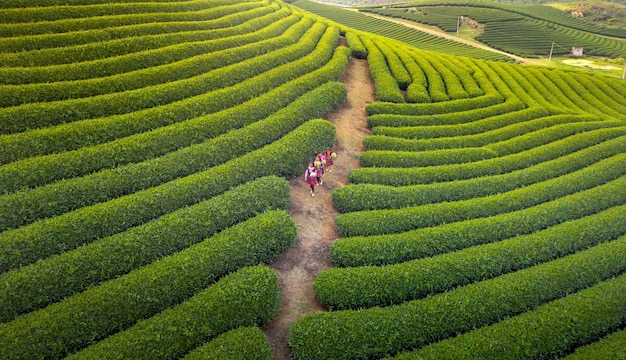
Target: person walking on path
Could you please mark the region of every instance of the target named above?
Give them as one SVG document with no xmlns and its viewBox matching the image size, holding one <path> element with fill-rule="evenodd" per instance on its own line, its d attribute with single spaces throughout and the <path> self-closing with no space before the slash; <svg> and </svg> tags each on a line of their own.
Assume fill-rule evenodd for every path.
<svg viewBox="0 0 626 360">
<path fill-rule="evenodd" d="M 332 172 L 332 166 L 334 163 L 333 158 L 333 154 L 330 147 L 327 147 L 325 152 L 323 154 L 325 158 L 326 162 L 325 166 L 328 171 L 328 172 Z"/>
<path fill-rule="evenodd" d="M 311 189 L 311 193 L 312 197 L 315 197 L 314 193 L 315 187 L 318 183 L 317 180 L 317 175 L 315 167 L 314 168 L 313 163 L 309 163 L 309 165 L 305 172 L 305 181 L 310 185 Z"/>
<path fill-rule="evenodd" d="M 314 164 L 316 174 L 316 178 L 317 182 L 319 185 L 323 185 L 324 167 L 320 155 L 322 154 L 318 154 L 315 159 Z"/>
</svg>

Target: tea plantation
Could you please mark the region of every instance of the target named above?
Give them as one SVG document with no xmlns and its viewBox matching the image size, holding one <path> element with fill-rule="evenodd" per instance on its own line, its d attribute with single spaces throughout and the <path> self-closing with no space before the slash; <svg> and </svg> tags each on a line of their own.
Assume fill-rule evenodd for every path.
<svg viewBox="0 0 626 360">
<path fill-rule="evenodd" d="M 600 75 L 512 64 L 507 56 L 428 36 L 407 42 L 386 22 L 365 29 L 305 11 L 303 0 L 290 4 L 277 0 L 0 0 L 0 359 L 272 359 L 272 349 L 260 327 L 278 316 L 282 296 L 277 275 L 268 265 L 295 242 L 299 228 L 289 214 L 291 178 L 300 175 L 313 154 L 335 143 L 336 128 L 322 117 L 346 102 L 347 88 L 339 80 L 353 57 L 367 60 L 377 99 L 366 108 L 371 135 L 365 139 L 359 168 L 349 173 L 350 184 L 335 189 L 332 196 L 340 238 L 329 249 L 334 266 L 322 272 L 313 283 L 316 297 L 328 310 L 304 316 L 291 325 L 288 340 L 294 359 L 547 359 L 624 359 L 626 307 L 626 81 Z"/>
</svg>

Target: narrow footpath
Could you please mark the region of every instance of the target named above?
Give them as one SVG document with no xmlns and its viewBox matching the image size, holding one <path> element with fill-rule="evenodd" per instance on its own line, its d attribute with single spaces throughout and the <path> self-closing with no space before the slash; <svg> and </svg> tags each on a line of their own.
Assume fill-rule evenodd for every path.
<svg viewBox="0 0 626 360">
<path fill-rule="evenodd" d="M 290 360 L 290 350 L 288 344 L 288 336 L 289 326 L 303 316 L 326 308 L 315 299 L 312 283 L 319 273 L 332 265 L 329 255 L 330 246 L 339 236 L 334 220 L 338 213 L 333 206 L 331 193 L 334 188 L 348 183 L 348 174 L 354 168 L 359 167 L 359 155 L 364 149 L 362 143 L 363 138 L 370 133 L 367 128 L 365 106 L 375 100 L 373 86 L 366 60 L 351 58 L 346 72 L 340 80 L 348 89 L 347 99 L 343 106 L 329 114 L 326 119 L 335 124 L 337 132 L 333 150 L 338 155 L 330 173 L 326 173 L 323 179 L 323 185 L 316 187 L 315 197 L 310 196 L 310 188 L 304 181 L 304 167 L 301 176 L 290 180 L 291 194 L 290 214 L 298 226 L 298 234 L 295 246 L 283 252 L 278 260 L 269 266 L 275 270 L 279 277 L 282 294 L 281 310 L 276 319 L 263 327 L 264 332 L 271 344 L 275 360 Z"/>
</svg>

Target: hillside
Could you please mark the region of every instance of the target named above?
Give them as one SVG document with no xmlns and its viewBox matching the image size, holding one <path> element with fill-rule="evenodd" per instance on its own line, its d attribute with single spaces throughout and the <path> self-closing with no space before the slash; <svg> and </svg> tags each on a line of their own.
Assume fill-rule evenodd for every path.
<svg viewBox="0 0 626 360">
<path fill-rule="evenodd" d="M 507 55 L 424 33 L 349 10 L 327 12 L 304 0 L 287 3 L 277 0 L 150 1 L 118 0 L 0 0 L 0 359 L 98 359 L 334 359 L 585 358 L 624 359 L 626 312 L 626 131 L 626 81 L 596 73 L 517 64 Z M 335 164 L 313 189 L 304 181 L 307 165 L 330 146 Z"/>
<path fill-rule="evenodd" d="M 565 6 L 559 7 L 565 11 L 572 13 L 573 15 L 583 17 L 586 21 L 602 23 L 608 26 L 620 28 L 626 27 L 626 2 L 619 3 L 619 2 L 612 3 L 597 1 L 588 1 L 586 2 L 574 3 L 566 4 Z"/>
</svg>

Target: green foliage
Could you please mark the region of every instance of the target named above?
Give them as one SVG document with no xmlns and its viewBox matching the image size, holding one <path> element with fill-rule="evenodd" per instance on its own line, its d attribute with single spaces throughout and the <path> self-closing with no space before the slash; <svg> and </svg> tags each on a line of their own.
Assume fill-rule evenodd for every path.
<svg viewBox="0 0 626 360">
<path fill-rule="evenodd" d="M 345 236 L 362 236 L 398 233 L 415 229 L 448 223 L 496 215 L 501 213 L 515 211 L 572 194 L 604 184 L 612 180 L 623 181 L 626 174 L 626 167 L 618 166 L 624 162 L 625 154 L 620 154 L 574 172 L 496 195 L 453 202 L 448 202 L 389 210 L 382 210 L 360 211 L 338 215 L 335 220 L 340 233 Z"/>
<path fill-rule="evenodd" d="M 565 137 L 573 132 L 583 132 L 598 129 L 623 126 L 624 122 L 616 121 L 598 121 L 594 116 L 574 115 L 567 115 L 563 114 L 531 119 L 527 121 L 517 122 L 492 129 L 487 128 L 484 132 L 479 132 L 475 134 L 425 139 L 404 139 L 402 135 L 421 135 L 429 133 L 425 131 L 410 131 L 420 129 L 404 127 L 406 134 L 395 127 L 378 127 L 373 129 L 372 133 L 376 135 L 368 136 L 364 141 L 365 148 L 370 150 L 421 151 L 431 150 L 488 146 L 498 147 L 506 142 L 515 143 L 522 145 L 521 138 L 514 141 L 514 137 L 541 136 L 546 136 L 550 133 L 556 134 L 560 133 Z M 513 112 L 517 117 L 507 116 L 501 116 L 502 120 L 514 118 L 526 118 L 534 112 L 530 110 L 521 112 Z M 490 123 L 479 121 L 488 127 L 495 125 L 496 121 Z M 459 127 L 465 130 L 472 128 L 462 123 Z M 438 129 L 443 131 L 443 126 Z M 429 129 L 437 129 L 435 126 Z M 520 150 L 526 149 L 522 146 Z"/>
<path fill-rule="evenodd" d="M 401 354 L 393 359 L 459 359 L 466 358 L 499 359 L 505 358 L 526 359 L 552 358 L 566 354 L 570 348 L 594 339 L 611 330 L 618 328 L 626 319 L 626 299 L 623 295 L 626 291 L 626 275 L 622 275 L 579 292 L 541 306 L 531 311 L 502 321 L 494 325 L 483 327 L 461 335 L 428 346 L 412 353 Z M 605 352 L 596 354 L 596 359 L 610 359 L 619 353 L 626 354 L 621 345 L 617 344 L 615 348 L 611 350 L 605 348 Z"/>
<path fill-rule="evenodd" d="M 257 327 L 241 327 L 223 334 L 199 348 L 190 353 L 182 359 L 187 360 L 203 360 L 207 359 L 218 360 L 238 360 L 242 359 L 251 360 L 271 360 L 273 356 L 269 342 L 261 330 Z"/>
<path fill-rule="evenodd" d="M 94 77 L 105 67 L 106 63 L 115 64 L 120 61 L 119 57 L 110 57 L 98 62 L 72 63 L 64 73 L 61 66 L 49 68 L 45 74 L 53 78 L 29 80 L 62 80 L 71 76 L 78 80 L 72 80 L 0 86 L 0 107 L 23 105 L 27 103 L 58 101 L 127 91 L 190 78 L 283 48 L 297 41 L 312 24 L 304 20 L 298 23 L 298 16 L 288 16 L 288 10 L 274 12 L 254 20 L 248 26 L 249 33 L 203 43 L 199 42 L 186 43 L 177 47 L 172 46 L 166 47 L 167 51 L 153 49 L 134 53 L 135 62 L 129 59 L 111 75 L 103 77 Z M 154 58 L 159 52 L 161 60 L 170 59 L 169 63 L 145 68 L 147 53 L 151 53 Z M 186 50 L 189 57 L 180 59 L 173 58 L 177 54 L 182 54 Z M 123 69 L 131 69 L 136 66 L 137 70 L 124 72 Z M 13 71 L 12 76 L 18 76 L 18 71 Z M 233 76 L 226 73 L 222 72 L 222 76 Z M 82 69 L 89 71 L 86 75 Z M 195 54 L 200 51 L 207 53 Z"/>
<path fill-rule="evenodd" d="M 62 5 L 30 8 L 25 8 L 13 7 L 6 10 L 6 4 L 0 12 L 0 18 L 2 18 L 4 23 L 20 23 L 38 21 L 52 21 L 71 18 L 94 17 L 106 15 L 115 15 L 141 13 L 175 12 L 182 11 L 197 11 L 206 9 L 215 6 L 227 4 L 231 2 L 220 1 L 211 6 L 204 1 L 198 0 L 194 0 L 182 3 L 174 2 L 162 3 L 119 3 L 97 4 L 82 7 Z"/>
<path fill-rule="evenodd" d="M 325 115 L 345 100 L 347 91 L 343 83 L 329 82 L 310 91 L 275 113 L 264 119 L 199 144 L 190 146 L 158 158 L 135 164 L 131 164 L 72 179 L 64 180 L 30 190 L 0 196 L 0 228 L 17 227 L 44 218 L 61 215 L 63 213 L 162 184 L 172 180 L 199 172 L 246 154 L 277 140 L 305 122 Z M 234 126 L 237 122 L 231 117 L 227 125 L 225 117 L 219 122 L 213 122 L 217 127 Z M 292 82 L 289 88 L 294 90 L 302 81 Z M 254 121 L 256 117 L 252 116 L 241 120 Z M 6 183 L 5 190 L 10 191 L 11 185 Z M 320 73 L 316 80 L 321 81 L 324 77 Z M 279 94 L 275 91 L 267 94 Z M 299 90 L 307 88 L 303 85 Z"/>
<path fill-rule="evenodd" d="M 110 0 L 2 0 L 0 3 L 0 8 L 13 8 L 36 7 L 70 5 L 83 5 L 106 4 L 110 3 Z M 232 5 L 236 3 L 234 0 L 213 0 L 214 6 Z M 141 2 L 141 0 L 117 0 L 116 3 L 128 3 Z M 171 2 L 171 0 L 154 0 L 153 3 L 164 2 Z"/>
<path fill-rule="evenodd" d="M 408 85 L 406 94 L 407 102 L 414 103 L 427 103 L 432 101 L 428 92 L 428 81 L 424 72 L 407 50 L 409 48 L 404 48 L 396 45 L 396 53 L 411 77 L 411 83 Z"/>
<path fill-rule="evenodd" d="M 289 202 L 289 187 L 284 179 L 275 177 L 264 177 L 234 188 L 212 199 L 178 210 L 149 222 L 78 248 L 5 273 L 1 273 L 0 302 L 4 305 L 0 315 L 0 321 L 8 321 L 20 314 L 38 309 L 95 285 L 151 263 L 161 257 L 180 251 L 240 222 L 272 209 L 287 209 Z M 255 234 L 260 245 L 282 250 L 294 239 L 295 231 L 288 220 L 273 216 L 278 224 L 268 229 L 270 233 L 266 235 L 250 226 L 246 230 L 251 234 Z M 248 240 L 235 250 L 253 258 L 258 257 L 264 261 L 271 260 L 277 253 L 267 256 L 268 249 L 255 250 L 253 245 L 243 232 L 239 232 L 242 241 Z M 236 254 L 230 254 L 232 259 L 221 261 L 211 260 L 225 268 L 209 268 L 217 274 L 232 270 L 231 260 L 235 263 L 251 261 Z M 255 226 L 259 228 L 264 223 L 260 220 Z M 264 236 L 268 236 L 268 240 L 262 241 Z"/>
<path fill-rule="evenodd" d="M 235 43 L 246 44 L 250 43 L 250 33 L 268 26 L 272 20 L 276 21 L 289 15 L 288 12 L 279 12 L 277 7 L 264 6 L 247 11 L 256 12 L 259 20 L 243 23 L 238 19 L 241 15 L 224 19 L 209 20 L 210 28 L 187 31 L 178 31 L 167 33 L 148 33 L 144 35 L 140 33 L 130 37 L 126 36 L 118 39 L 113 35 L 100 40 L 96 38 L 82 44 L 80 33 L 74 38 L 69 37 L 67 33 L 14 37 L 14 41 L 8 40 L 9 49 L 4 52 L 0 53 L 0 58 L 7 66 L 16 67 L 17 74 L 7 78 L 9 84 L 20 84 L 24 82 L 15 82 L 10 79 L 20 78 L 20 71 L 24 74 L 42 73 L 67 68 L 67 64 L 90 62 L 118 56 L 123 56 L 130 60 L 137 58 L 131 54 L 144 52 L 166 47 L 180 51 L 180 44 L 194 44 L 219 50 L 223 50 L 228 46 L 219 38 L 231 36 Z M 45 46 L 33 50 L 21 49 L 17 52 L 8 52 L 12 47 L 27 46 L 36 47 L 43 40 L 52 40 Z M 98 70 L 93 74 L 78 73 L 72 78 L 80 78 L 84 76 L 88 78 L 95 77 L 97 73 L 104 71 L 91 64 L 82 64 Z M 143 68 L 132 61 L 122 69 L 133 68 L 138 69 Z M 103 31 L 99 29 L 90 31 L 98 33 Z M 273 14 L 267 14 L 267 10 L 273 10 Z M 101 66 L 108 62 L 100 62 Z M 73 33 L 71 29 L 65 30 Z M 60 74 L 51 76 L 68 75 Z"/>
<path fill-rule="evenodd" d="M 398 84 L 399 88 L 402 90 L 406 90 L 408 86 L 412 81 L 410 76 L 404 64 L 399 57 L 395 49 L 389 46 L 385 43 L 381 41 L 377 41 L 377 46 L 381 52 L 384 56 L 388 66 L 390 72 Z"/>
<path fill-rule="evenodd" d="M 500 129 L 515 124 L 525 124 L 534 119 L 550 115 L 546 110 L 540 107 L 532 107 L 493 116 L 482 118 L 477 120 L 459 124 L 449 125 L 414 126 L 406 127 L 381 127 L 373 129 L 376 135 L 384 135 L 398 138 L 413 139 L 426 139 L 439 138 L 462 137 L 471 139 L 471 135 L 485 136 L 487 132 Z"/>
<path fill-rule="evenodd" d="M 277 10 L 281 8 L 277 3 L 268 6 L 254 7 L 249 10 L 244 10 L 214 19 L 210 19 L 211 12 L 216 12 L 216 8 L 200 11 L 207 19 L 198 18 L 199 12 L 191 12 L 197 20 L 182 18 L 183 12 L 150 14 L 151 23 L 144 23 L 115 26 L 111 24 L 104 28 L 94 28 L 87 30 L 80 30 L 76 20 L 61 20 L 54 22 L 55 28 L 48 28 L 48 33 L 16 33 L 10 34 L 2 33 L 2 30 L 7 30 L 7 25 L 0 26 L 0 35 L 8 37 L 0 37 L 0 48 L 5 52 L 20 52 L 59 47 L 66 47 L 133 37 L 191 31 L 213 30 L 215 32 L 222 32 L 226 28 L 238 26 L 246 22 L 251 21 L 250 25 L 257 22 L 257 18 L 263 18 L 259 23 L 273 19 L 276 20 L 284 17 L 286 12 Z M 65 28 L 60 27 L 59 23 L 72 21 L 72 25 Z M 48 23 L 38 22 L 39 30 L 43 30 Z M 162 15 L 171 21 L 158 23 Z M 172 21 L 172 15 L 180 15 L 180 20 Z M 23 27 L 27 28 L 34 23 L 22 23 Z M 242 4 L 242 8 L 247 8 L 251 4 Z M 108 16 L 109 20 L 114 23 L 114 17 Z M 148 14 L 135 14 L 137 18 Z M 102 19 L 100 17 L 91 21 L 97 22 Z M 133 18 L 133 14 L 125 18 Z M 29 67 L 33 64 L 24 64 Z M 265 16 L 273 13 L 273 16 Z"/>
<path fill-rule="evenodd" d="M 475 58 L 502 61 L 513 61 L 508 56 L 477 48 L 473 46 L 450 40 L 443 39 L 440 37 L 400 24 L 395 23 L 382 19 L 375 18 L 364 14 L 339 7 L 311 1 L 307 0 L 298 0 L 291 3 L 294 5 L 302 8 L 306 10 L 332 20 L 350 28 L 372 34 L 380 35 L 403 42 L 418 49 L 441 52 L 453 55 L 469 56 Z"/>
<path fill-rule="evenodd" d="M 0 182 L 8 191 L 24 187 L 42 185 L 52 181 L 84 175 L 103 169 L 141 161 L 162 155 L 206 140 L 232 130 L 262 119 L 287 106 L 298 97 L 328 81 L 337 80 L 345 70 L 348 61 L 349 49 L 339 46 L 329 62 L 321 68 L 273 89 L 260 96 L 240 105 L 222 111 L 126 138 L 120 138 L 110 143 L 80 149 L 76 151 L 38 157 L 2 167 L 0 171 Z M 81 140 L 65 132 L 58 132 L 48 129 L 42 130 L 50 134 L 45 146 L 36 139 L 32 141 L 9 141 L 5 154 L 16 153 L 20 156 L 29 156 L 23 148 L 39 149 L 51 146 L 55 148 L 78 141 L 84 141 L 83 136 L 88 139 L 99 134 L 106 136 L 113 136 L 119 132 L 115 129 L 125 132 L 130 128 L 136 127 L 137 121 L 123 121 L 118 124 L 111 124 L 106 121 L 90 120 L 88 124 L 72 125 Z M 184 115 L 176 111 L 172 113 L 165 111 L 157 114 L 157 118 Z M 144 124 L 149 120 L 144 118 Z"/>
<path fill-rule="evenodd" d="M 512 172 L 502 174 L 448 182 L 439 182 L 430 184 L 403 186 L 396 186 L 369 184 L 351 184 L 334 190 L 332 196 L 334 206 L 342 213 L 365 210 L 382 209 L 389 209 L 473 198 L 501 193 L 540 182 L 591 166 L 597 161 L 626 152 L 626 144 L 622 145 L 615 143 L 616 147 L 598 146 L 589 148 L 555 159 Z"/>
<path fill-rule="evenodd" d="M 360 154 L 360 162 L 363 167 L 394 167 L 398 168 L 413 167 L 424 167 L 449 164 L 472 162 L 483 160 L 497 156 L 497 153 L 485 147 L 476 147 L 474 148 L 450 149 L 415 152 L 411 151 L 399 151 L 371 150 Z"/>
<path fill-rule="evenodd" d="M 362 40 L 364 45 L 367 50 L 368 54 L 367 60 L 370 74 L 374 83 L 374 85 L 376 96 L 379 101 L 397 103 L 404 103 L 404 98 L 400 90 L 398 83 L 392 74 L 384 55 L 373 40 L 369 38 L 363 38 Z"/>
<path fill-rule="evenodd" d="M 324 271 L 314 280 L 314 288 L 317 298 L 326 306 L 333 309 L 350 309 L 367 308 L 375 306 L 387 306 L 425 297 L 429 295 L 525 268 L 556 259 L 586 249 L 599 243 L 611 241 L 626 233 L 626 219 L 623 215 L 626 211 L 626 206 L 622 205 L 600 213 L 563 223 L 529 235 L 515 237 L 500 241 L 428 258 L 406 262 L 394 265 L 347 268 L 331 268 Z"/>
<path fill-rule="evenodd" d="M 625 180 L 621 179 L 613 182 L 524 209 L 507 213 L 501 213 L 490 217 L 473 219 L 460 222 L 444 224 L 391 235 L 347 237 L 335 242 L 331 248 L 331 258 L 337 266 L 360 266 L 390 264 L 398 263 L 458 250 L 473 246 L 494 242 L 520 235 L 529 234 L 568 221 L 592 215 L 612 207 L 623 205 L 626 200 L 622 194 L 617 193 Z M 617 194 L 613 197 L 606 194 Z"/>
<path fill-rule="evenodd" d="M 351 171 L 349 177 L 351 183 L 371 183 L 398 186 L 460 180 L 483 176 L 496 175 L 517 170 L 557 158 L 598 144 L 610 147 L 616 146 L 621 147 L 617 142 L 624 141 L 624 127 L 597 130 L 578 134 L 521 152 L 482 161 L 463 164 L 455 164 L 418 168 L 362 168 Z"/>
<path fill-rule="evenodd" d="M 4 250 L 0 255 L 0 270 L 4 271 L 31 263 L 39 259 L 67 251 L 100 238 L 112 235 L 167 213 L 217 195 L 233 187 L 267 175 L 276 175 L 284 177 L 299 175 L 310 159 L 311 155 L 332 144 L 335 137 L 335 128 L 331 123 L 321 120 L 311 120 L 280 139 L 260 149 L 204 171 L 146 190 L 64 214 L 58 217 L 41 220 L 29 225 L 0 233 L 0 244 Z"/>
<path fill-rule="evenodd" d="M 490 93 L 485 95 L 468 99 L 461 99 L 443 102 L 428 104 L 397 104 L 385 102 L 375 102 L 366 106 L 367 115 L 384 114 L 419 115 L 431 115 L 462 111 L 492 106 L 504 101 L 503 95 L 496 93 Z"/>
<path fill-rule="evenodd" d="M 156 359 L 180 357 L 211 339 L 227 331 L 244 326 L 256 326 L 268 322 L 278 314 L 281 296 L 277 277 L 273 270 L 262 265 L 247 267 L 226 276 L 187 300 L 147 319 L 138 322 L 127 330 L 120 326 L 128 316 L 117 319 L 105 313 L 101 313 L 96 317 L 110 324 L 116 324 L 106 331 L 121 331 L 72 355 L 70 359 L 119 358 L 133 358 Z M 64 307 L 65 303 L 59 305 L 14 321 L 1 331 L 14 330 L 6 340 L 14 339 L 21 335 L 20 342 L 14 343 L 7 350 L 9 354 L 18 352 L 16 358 L 30 358 L 38 356 L 56 357 L 66 355 L 102 338 L 103 333 L 92 330 L 87 333 L 81 332 L 81 325 L 94 330 L 95 324 L 82 314 L 68 314 L 72 311 Z M 34 334 L 28 332 L 23 334 L 25 321 L 21 319 L 39 322 L 44 331 Z M 39 346 L 27 346 L 29 339 Z M 47 318 L 42 316 L 46 311 L 51 317 Z M 54 317 L 58 317 L 59 323 L 53 323 Z M 66 332 L 58 331 L 66 326 Z M 113 309 L 119 305 L 111 303 Z"/>
<path fill-rule="evenodd" d="M 626 344 L 626 329 L 622 329 L 614 332 L 596 342 L 577 348 L 575 352 L 564 358 L 564 360 L 592 360 L 596 359 L 615 360 L 623 359 L 626 355 L 626 348 L 622 345 Z"/>
<path fill-rule="evenodd" d="M 345 36 L 348 47 L 352 50 L 352 56 L 358 59 L 367 59 L 368 53 L 359 36 L 356 32 L 352 31 L 348 31 Z"/>
<path fill-rule="evenodd" d="M 317 69 L 328 61 L 333 53 L 339 30 L 330 28 L 325 33 L 325 26 L 318 22 L 312 26 L 295 44 L 225 67 L 204 73 L 195 77 L 139 89 L 79 99 L 74 99 L 58 102 L 33 103 L 5 109 L 0 114 L 1 132 L 10 133 L 82 120 L 122 114 L 132 113 L 109 122 L 129 121 L 128 116 L 137 121 L 138 116 L 145 120 L 149 116 L 154 119 L 143 127 L 158 125 L 162 126 L 219 111 L 245 102 L 297 77 Z M 181 113 L 174 119 L 163 114 L 170 114 L 177 109 Z M 171 104 L 166 110 L 158 106 Z M 300 35 L 295 32 L 289 35 L 297 37 Z M 204 101 L 209 98 L 213 101 Z"/>
<path fill-rule="evenodd" d="M 449 125 L 463 124 L 493 116 L 500 115 L 521 110 L 526 107 L 520 101 L 508 100 L 483 108 L 479 107 L 469 109 L 437 114 L 416 115 L 389 113 L 377 113 L 367 117 L 368 125 L 374 131 L 379 131 L 374 128 L 380 126 L 395 127 Z M 366 137 L 365 141 L 369 140 Z"/>
<path fill-rule="evenodd" d="M 116 15 L 109 15 L 94 17 L 64 19 L 53 21 L 14 23 L 0 23 L 0 37 L 16 37 L 35 36 L 49 34 L 54 34 L 102 29 L 115 33 L 115 28 L 135 25 L 141 27 L 152 22 L 160 23 L 161 28 L 167 28 L 166 22 L 199 22 L 214 21 L 218 28 L 229 26 L 229 21 L 234 21 L 232 25 L 241 23 L 238 13 L 260 8 L 267 4 L 261 4 L 257 2 L 239 2 L 235 4 L 226 0 L 218 0 L 211 3 L 217 7 L 224 6 L 220 9 L 208 8 L 204 10 L 188 12 L 143 13 Z M 4 2 L 0 6 L 6 7 L 14 7 L 13 3 L 17 6 L 17 2 L 13 2 L 9 6 Z M 28 7 L 34 6 L 29 2 Z M 76 38 L 81 39 L 80 33 Z M 110 0 L 105 2 L 110 4 Z"/>
<path fill-rule="evenodd" d="M 277 14 L 259 15 L 258 19 L 241 24 L 237 17 L 230 17 L 230 12 L 223 9 L 217 14 L 225 15 L 225 19 L 211 21 L 219 28 L 208 30 L 203 30 L 168 33 L 143 36 L 139 35 L 117 39 L 97 41 L 91 43 L 72 45 L 72 40 L 63 46 L 30 51 L 22 51 L 15 53 L 0 53 L 0 59 L 8 65 L 13 65 L 14 69 L 2 68 L 2 82 L 6 84 L 21 84 L 37 82 L 85 79 L 116 74 L 164 64 L 213 51 L 218 51 L 231 47 L 222 38 L 230 37 L 234 44 L 244 45 L 250 43 L 250 37 L 246 34 L 267 26 L 269 21 L 275 21 L 289 14 L 282 11 Z M 55 23 L 54 29 L 44 29 L 42 33 L 47 34 L 54 31 L 65 33 L 73 33 L 78 30 L 76 20 L 62 20 Z M 135 19 L 129 23 L 134 25 L 158 20 L 158 16 L 150 14 L 136 15 L 123 15 L 126 20 Z M 118 21 L 109 17 L 102 17 L 111 23 L 102 22 L 100 17 L 96 20 L 87 18 L 81 21 L 91 21 L 89 29 L 93 26 L 107 29 Z M 30 24 L 43 24 L 41 23 L 23 23 L 17 25 L 21 28 L 28 28 Z M 249 3 L 239 5 L 252 10 L 258 6 L 251 7 Z"/>
<path fill-rule="evenodd" d="M 340 359 L 373 358 L 394 355 L 401 351 L 420 347 L 521 313 L 545 303 L 565 296 L 622 273 L 626 268 L 626 237 L 609 243 L 601 244 L 587 250 L 536 266 L 458 288 L 420 300 L 411 301 L 399 305 L 383 308 L 376 307 L 363 310 L 349 310 L 330 312 L 318 312 L 299 319 L 290 327 L 289 342 L 295 358 L 313 359 Z"/>
<path fill-rule="evenodd" d="M 456 32 L 458 16 L 469 18 L 482 24 L 481 33 L 477 38 L 494 48 L 522 56 L 545 56 L 549 52 L 552 40 L 560 45 L 554 49 L 554 53 L 567 54 L 572 46 L 584 46 L 586 54 L 615 56 L 624 50 L 624 45 L 619 39 L 608 39 L 598 34 L 625 39 L 626 33 L 623 29 L 606 27 L 572 16 L 548 6 L 524 6 L 494 2 L 442 1 L 421 2 L 418 4 L 401 5 L 397 8 L 380 9 L 380 8 L 361 10 L 392 17 L 397 17 L 438 27 L 448 32 Z M 408 11 L 407 6 L 411 6 L 413 11 Z"/>
</svg>

